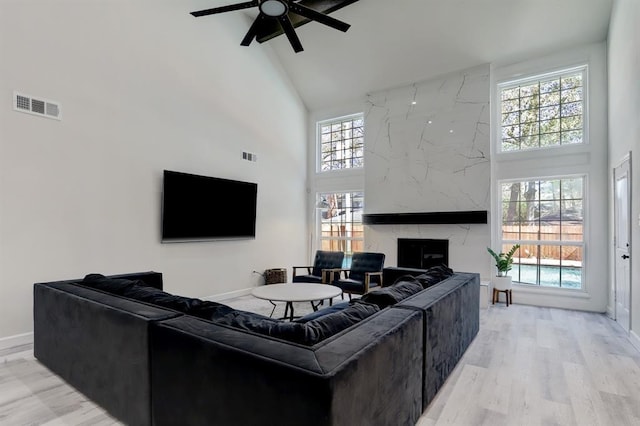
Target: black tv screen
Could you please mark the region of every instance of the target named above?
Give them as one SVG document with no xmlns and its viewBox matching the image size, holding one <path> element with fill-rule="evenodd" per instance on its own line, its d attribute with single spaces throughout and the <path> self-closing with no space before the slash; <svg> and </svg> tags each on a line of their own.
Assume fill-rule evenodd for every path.
<svg viewBox="0 0 640 426">
<path fill-rule="evenodd" d="M 255 238 L 257 189 L 257 184 L 253 183 L 198 175 L 174 171 L 164 170 L 162 200 L 162 241 L 180 241 Z"/>
</svg>

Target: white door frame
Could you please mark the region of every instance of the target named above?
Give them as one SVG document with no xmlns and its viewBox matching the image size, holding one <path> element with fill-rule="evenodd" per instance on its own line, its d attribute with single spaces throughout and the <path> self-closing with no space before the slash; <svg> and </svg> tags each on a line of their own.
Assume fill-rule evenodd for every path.
<svg viewBox="0 0 640 426">
<path fill-rule="evenodd" d="M 613 168 L 613 191 L 614 213 L 614 246 L 613 250 L 614 256 L 613 268 L 614 276 L 614 314 L 616 320 L 626 333 L 630 331 L 632 311 L 631 302 L 631 229 L 632 224 L 631 213 L 631 154 L 630 152 Z M 621 180 L 625 181 L 623 185 L 618 185 Z M 625 192 L 620 195 L 619 190 L 623 190 Z M 624 197 L 621 202 L 620 196 Z"/>
</svg>

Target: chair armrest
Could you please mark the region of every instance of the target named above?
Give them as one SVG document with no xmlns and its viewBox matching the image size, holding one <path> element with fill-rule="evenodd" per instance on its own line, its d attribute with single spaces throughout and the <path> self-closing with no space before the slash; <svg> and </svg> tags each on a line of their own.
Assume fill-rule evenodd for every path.
<svg viewBox="0 0 640 426">
<path fill-rule="evenodd" d="M 293 277 L 295 277 L 298 269 L 307 269 L 307 274 L 311 274 L 312 268 L 314 267 L 310 266 L 294 266 L 292 267 L 293 271 Z"/>
<path fill-rule="evenodd" d="M 327 283 L 331 284 L 330 283 L 337 279 L 340 279 L 340 276 L 343 272 L 345 277 L 349 269 L 337 268 L 333 268 L 331 269 L 327 269 L 323 270 L 323 278 L 325 273 L 327 274 L 329 279 L 328 279 Z M 336 276 L 337 273 L 337 278 Z"/>
<path fill-rule="evenodd" d="M 369 292 L 370 282 L 370 278 L 373 276 L 379 276 L 380 278 L 379 286 L 382 287 L 383 276 L 383 272 L 381 271 L 374 271 L 370 272 L 365 272 L 364 275 L 364 294 L 368 293 Z"/>
</svg>

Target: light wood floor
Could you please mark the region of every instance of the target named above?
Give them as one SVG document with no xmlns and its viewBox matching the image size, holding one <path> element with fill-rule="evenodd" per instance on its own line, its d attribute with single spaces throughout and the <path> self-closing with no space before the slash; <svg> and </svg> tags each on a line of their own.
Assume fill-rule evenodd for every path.
<svg viewBox="0 0 640 426">
<path fill-rule="evenodd" d="M 640 353 L 629 342 L 619 327 L 605 315 L 518 305 L 499 304 L 481 312 L 480 332 L 444 386 L 418 422 L 417 426 L 446 425 L 466 425 L 517 426 L 522 425 L 607 426 L 640 425 Z M 0 351 L 0 425 L 116 425 L 120 424 L 33 359 L 31 345 Z"/>
</svg>

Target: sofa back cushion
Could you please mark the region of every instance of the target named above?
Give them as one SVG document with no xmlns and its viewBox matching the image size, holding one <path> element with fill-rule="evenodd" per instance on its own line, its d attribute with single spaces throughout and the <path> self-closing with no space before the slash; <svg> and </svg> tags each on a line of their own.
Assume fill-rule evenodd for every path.
<svg viewBox="0 0 640 426">
<path fill-rule="evenodd" d="M 205 319 L 211 319 L 217 316 L 226 314 L 234 309 L 219 303 L 170 294 L 156 288 L 147 286 L 142 280 L 132 280 L 121 278 L 112 278 L 99 274 L 89 274 L 83 279 L 82 284 L 86 286 L 94 288 L 113 294 L 171 309 L 187 314 L 199 317 Z"/>
<path fill-rule="evenodd" d="M 377 305 L 381 310 L 423 290 L 423 287 L 417 279 L 409 275 L 401 277 L 391 286 L 373 290 L 363 295 L 359 300 Z"/>
<path fill-rule="evenodd" d="M 360 302 L 351 304 L 343 309 L 306 322 L 287 322 L 270 318 L 254 313 L 237 310 L 226 315 L 215 318 L 212 322 L 262 334 L 300 344 L 311 346 L 346 329 L 379 311 L 378 307 L 372 304 Z"/>
<path fill-rule="evenodd" d="M 415 277 L 425 289 L 434 285 L 453 275 L 454 271 L 446 266 L 442 265 L 438 265 L 440 266 L 435 266 L 428 269 L 422 274 L 418 275 Z"/>
<path fill-rule="evenodd" d="M 254 332 L 289 341 L 306 345 L 313 345 L 355 324 L 365 318 L 379 311 L 378 306 L 366 303 L 353 303 L 347 308 L 304 323 L 292 322 L 287 322 L 250 312 L 235 309 L 220 303 L 175 295 L 147 286 L 141 280 L 131 280 L 120 278 L 110 278 L 100 274 L 88 274 L 82 282 L 83 285 L 101 290 L 113 294 L 171 309 L 219 324 Z"/>
</svg>

